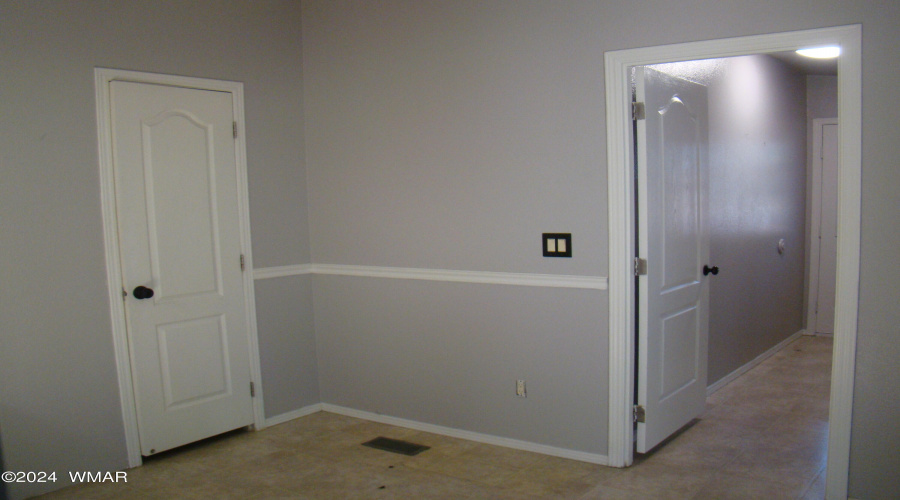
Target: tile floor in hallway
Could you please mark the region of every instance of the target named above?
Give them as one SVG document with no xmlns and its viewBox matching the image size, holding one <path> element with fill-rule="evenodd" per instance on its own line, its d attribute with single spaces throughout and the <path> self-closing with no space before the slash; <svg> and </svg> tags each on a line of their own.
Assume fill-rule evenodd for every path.
<svg viewBox="0 0 900 500">
<path fill-rule="evenodd" d="M 128 471 L 128 483 L 72 486 L 41 498 L 167 498 L 230 498 L 253 499 L 282 498 L 338 499 L 349 498 L 527 499 L 550 498 L 595 499 L 823 499 L 832 339 L 804 336 L 708 398 L 707 410 L 699 419 L 651 454 L 637 457 L 634 467 L 618 469 L 478 443 L 324 412 L 320 412 L 257 432 L 237 432 L 178 449 L 147 460 L 143 466 Z M 360 444 L 380 435 L 428 445 L 432 449 L 411 457 L 365 447 Z"/>
</svg>

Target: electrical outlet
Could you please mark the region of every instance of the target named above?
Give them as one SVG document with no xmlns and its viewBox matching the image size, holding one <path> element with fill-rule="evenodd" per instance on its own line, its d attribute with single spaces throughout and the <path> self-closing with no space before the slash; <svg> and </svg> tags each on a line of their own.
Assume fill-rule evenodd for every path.
<svg viewBox="0 0 900 500">
<path fill-rule="evenodd" d="M 519 397 L 527 397 L 526 389 L 525 380 L 517 380 L 516 387 L 516 395 Z"/>
</svg>

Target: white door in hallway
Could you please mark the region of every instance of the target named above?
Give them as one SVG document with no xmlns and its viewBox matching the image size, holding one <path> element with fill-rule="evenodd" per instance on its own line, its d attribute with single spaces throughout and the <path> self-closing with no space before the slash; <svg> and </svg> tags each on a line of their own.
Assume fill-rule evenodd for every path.
<svg viewBox="0 0 900 500">
<path fill-rule="evenodd" d="M 709 276 L 704 275 L 704 265 L 709 264 L 709 235 L 707 225 L 708 196 L 708 139 L 707 94 L 704 86 L 676 78 L 649 68 L 636 69 L 636 100 L 644 103 L 644 119 L 637 120 L 638 252 L 647 262 L 647 273 L 638 278 L 637 404 L 644 409 L 643 421 L 637 424 L 637 452 L 647 452 L 703 412 L 705 407 L 707 376 L 708 312 Z"/>
<path fill-rule="evenodd" d="M 834 330 L 837 250 L 837 203 L 838 181 L 838 144 L 837 123 L 824 123 L 816 133 L 822 134 L 819 139 L 821 168 L 819 202 L 819 235 L 818 270 L 815 315 L 815 332 L 833 334 Z"/>
<path fill-rule="evenodd" d="M 242 271 L 238 187 L 235 146 L 233 95 L 229 92 L 120 81 L 110 82 L 112 138 L 117 222 L 120 238 L 122 282 L 138 424 L 142 455 L 149 455 L 254 423 L 251 393 L 250 345 Z"/>
</svg>

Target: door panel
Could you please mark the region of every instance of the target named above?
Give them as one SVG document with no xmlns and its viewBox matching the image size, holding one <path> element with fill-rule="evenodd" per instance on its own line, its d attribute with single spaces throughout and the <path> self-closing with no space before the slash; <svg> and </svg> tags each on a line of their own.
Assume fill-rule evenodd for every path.
<svg viewBox="0 0 900 500">
<path fill-rule="evenodd" d="M 638 246 L 640 257 L 648 260 L 647 274 L 638 278 L 638 355 L 637 404 L 644 407 L 644 422 L 637 424 L 637 452 L 645 453 L 701 413 L 705 407 L 708 331 L 708 284 L 701 271 L 709 256 L 709 237 L 706 223 L 708 178 L 707 152 L 708 146 L 706 89 L 701 85 L 681 80 L 648 68 L 636 68 L 636 99 L 645 103 L 646 118 L 637 122 L 638 228 Z"/>
<path fill-rule="evenodd" d="M 224 315 L 158 326 L 158 338 L 160 353 L 161 375 L 167 409 L 226 396 L 232 393 L 230 368 L 226 348 L 227 344 Z"/>
<path fill-rule="evenodd" d="M 659 371 L 660 379 L 660 393 L 658 397 L 660 402 L 665 402 L 668 398 L 678 395 L 682 389 L 696 382 L 698 375 L 696 369 L 699 365 L 696 333 L 698 329 L 698 307 L 691 307 L 685 310 L 676 312 L 662 320 L 661 340 L 662 344 L 660 349 L 663 354 L 662 365 Z"/>
<path fill-rule="evenodd" d="M 237 174 L 233 125 L 232 93 L 169 86 L 116 81 L 110 83 L 111 113 L 117 215 L 122 252 L 122 271 L 129 345 L 142 455 L 148 455 L 254 423 L 250 393 L 250 348 L 242 277 Z M 152 298 L 139 299 L 132 291 L 140 285 L 154 290 Z"/>
<path fill-rule="evenodd" d="M 664 184 L 660 186 L 663 199 L 658 200 L 667 208 L 661 213 L 664 226 L 662 252 L 663 264 L 661 268 L 664 274 L 663 293 L 667 293 L 678 287 L 698 283 L 697 255 L 699 251 L 698 190 L 698 150 L 693 147 L 685 147 L 694 144 L 698 118 L 692 115 L 682 100 L 673 94 L 668 103 L 657 111 L 657 142 L 656 149 L 659 153 L 658 162 Z"/>
<path fill-rule="evenodd" d="M 197 118 L 182 111 L 169 111 L 142 124 L 142 140 L 148 210 L 152 274 L 158 277 L 157 292 L 160 300 L 207 292 L 220 293 L 218 215 L 215 200 L 211 195 L 215 190 L 215 157 L 213 149 L 214 130 L 212 123 L 204 123 Z M 169 200 L 180 200 L 176 204 Z"/>
</svg>

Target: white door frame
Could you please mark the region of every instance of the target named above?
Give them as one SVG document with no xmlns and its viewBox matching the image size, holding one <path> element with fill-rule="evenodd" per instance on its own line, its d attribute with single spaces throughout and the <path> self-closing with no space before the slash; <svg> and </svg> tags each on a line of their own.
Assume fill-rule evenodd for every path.
<svg viewBox="0 0 900 500">
<path fill-rule="evenodd" d="M 241 251 L 244 256 L 245 270 L 242 274 L 246 305 L 247 330 L 249 334 L 251 379 L 254 383 L 255 395 L 253 402 L 255 429 L 265 428 L 265 421 L 259 355 L 251 247 L 245 141 L 244 136 L 243 87 L 242 83 L 225 81 L 100 68 L 95 68 L 95 83 L 102 212 L 103 218 L 108 290 L 117 372 L 129 467 L 136 467 L 142 464 L 134 392 L 132 382 L 131 359 L 128 346 L 123 295 L 118 226 L 117 222 L 109 86 L 111 81 L 123 81 L 174 86 L 206 90 L 231 92 L 233 99 L 234 119 L 240 132 L 235 143 L 235 157 L 237 170 L 240 237 Z"/>
<path fill-rule="evenodd" d="M 847 26 L 614 51 L 605 53 L 609 243 L 609 383 L 608 456 L 610 466 L 626 467 L 633 462 L 633 412 L 635 311 L 634 296 L 634 190 L 630 71 L 632 66 L 793 50 L 803 47 L 837 44 L 842 48 L 838 71 L 839 155 L 838 252 L 835 332 L 830 403 L 826 489 L 827 499 L 847 498 L 858 305 L 861 189 L 861 25 Z"/>
<path fill-rule="evenodd" d="M 819 273 L 820 245 L 819 237 L 820 233 L 822 199 L 821 192 L 823 161 L 821 156 L 823 145 L 822 139 L 823 127 L 827 125 L 838 125 L 838 118 L 815 118 L 813 122 L 813 146 L 812 151 L 813 157 L 811 177 L 811 183 L 812 189 L 806 189 L 810 195 L 810 237 L 808 243 L 809 275 L 807 296 L 806 329 L 808 333 L 816 333 Z"/>
</svg>

